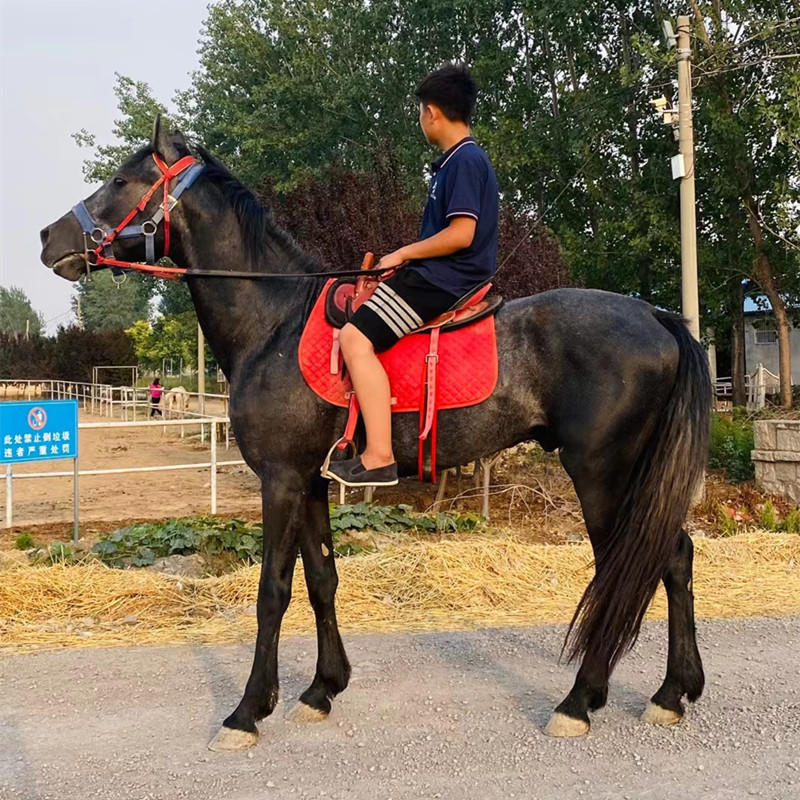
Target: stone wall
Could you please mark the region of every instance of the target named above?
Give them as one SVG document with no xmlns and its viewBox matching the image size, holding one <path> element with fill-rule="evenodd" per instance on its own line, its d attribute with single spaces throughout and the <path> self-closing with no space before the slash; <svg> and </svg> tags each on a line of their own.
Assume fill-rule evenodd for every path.
<svg viewBox="0 0 800 800">
<path fill-rule="evenodd" d="M 800 421 L 776 420 L 761 420 L 755 422 L 755 450 L 751 452 L 755 468 L 756 483 L 767 492 L 783 495 L 790 502 L 800 506 Z"/>
</svg>

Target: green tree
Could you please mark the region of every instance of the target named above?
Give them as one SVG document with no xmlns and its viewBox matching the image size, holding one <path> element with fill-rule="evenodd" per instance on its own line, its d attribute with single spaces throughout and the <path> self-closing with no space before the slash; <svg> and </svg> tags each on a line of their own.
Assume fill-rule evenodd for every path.
<svg viewBox="0 0 800 800">
<path fill-rule="evenodd" d="M 107 145 L 97 145 L 95 135 L 84 129 L 73 134 L 73 138 L 79 147 L 91 149 L 95 155 L 84 162 L 83 172 L 86 181 L 90 183 L 108 181 L 122 161 L 137 149 L 150 141 L 155 117 L 159 114 L 166 115 L 166 108 L 153 97 L 149 85 L 115 73 L 116 79 L 114 91 L 122 117 L 114 121 L 113 133 L 118 143 Z"/>
<path fill-rule="evenodd" d="M 30 300 L 22 289 L 13 287 L 0 287 L 0 333 L 18 335 L 38 336 L 42 334 L 44 326 L 44 320 L 41 314 L 33 309 Z"/>
<path fill-rule="evenodd" d="M 77 284 L 71 305 L 85 330 L 127 329 L 138 320 L 148 320 L 150 316 L 150 298 L 154 287 L 152 281 L 137 275 L 129 275 L 120 283 L 116 282 L 110 270 L 103 270 L 92 273 L 90 280 L 84 280 Z"/>
<path fill-rule="evenodd" d="M 323 182 L 332 164 L 360 173 L 372 171 L 376 152 L 390 143 L 414 204 L 421 198 L 427 161 L 434 155 L 419 132 L 411 89 L 423 74 L 447 58 L 469 62 L 482 90 L 474 132 L 491 153 L 506 206 L 553 232 L 573 275 L 583 284 L 640 296 L 664 308 L 680 308 L 678 184 L 671 180 L 667 159 L 678 150 L 668 131 L 652 113 L 648 102 L 655 94 L 673 94 L 677 55 L 660 44 L 660 18 L 679 11 L 678 5 L 567 0 L 432 0 L 404 4 L 393 0 L 223 0 L 209 8 L 192 88 L 175 99 L 184 127 L 225 160 L 249 185 L 273 191 L 276 207 L 295 190 Z M 746 280 L 769 296 L 779 322 L 782 361 L 787 360 L 786 325 L 800 280 L 792 227 L 797 207 L 799 84 L 796 66 L 797 1 L 690 0 L 695 13 L 697 188 L 702 320 L 727 333 L 741 316 L 742 285 Z M 115 128 L 123 146 L 132 148 L 146 139 L 156 102 L 147 86 L 119 77 L 118 90 L 124 119 Z"/>
<path fill-rule="evenodd" d="M 139 320 L 126 331 L 133 344 L 139 364 L 145 368 L 157 371 L 161 370 L 164 359 L 183 359 L 184 366 L 191 368 L 197 365 L 197 324 L 194 312 L 178 314 L 168 317 L 160 317 L 151 325 L 149 321 Z"/>
</svg>

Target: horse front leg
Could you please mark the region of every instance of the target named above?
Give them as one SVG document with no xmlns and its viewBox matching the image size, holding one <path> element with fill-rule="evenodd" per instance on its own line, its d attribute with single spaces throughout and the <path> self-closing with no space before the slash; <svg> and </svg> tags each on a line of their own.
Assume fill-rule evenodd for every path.
<svg viewBox="0 0 800 800">
<path fill-rule="evenodd" d="M 292 581 L 297 554 L 297 533 L 304 520 L 300 519 L 304 492 L 300 480 L 295 474 L 270 471 L 262 476 L 263 542 L 263 553 L 257 603 L 258 630 L 253 665 L 242 699 L 234 712 L 225 720 L 221 729 L 208 746 L 210 750 L 219 751 L 241 750 L 254 746 L 258 739 L 257 721 L 271 714 L 278 700 L 278 645 L 281 621 L 290 601 Z"/>
<path fill-rule="evenodd" d="M 286 717 L 295 722 L 314 722 L 326 719 L 331 710 L 331 700 L 348 686 L 351 670 L 338 629 L 335 607 L 335 596 L 338 585 L 338 580 L 333 549 L 328 500 L 328 481 L 317 476 L 313 479 L 312 488 L 308 498 L 305 524 L 299 532 L 300 547 L 309 597 L 316 619 L 318 654 L 315 676 L 311 685 L 301 696 L 298 703 Z"/>
</svg>

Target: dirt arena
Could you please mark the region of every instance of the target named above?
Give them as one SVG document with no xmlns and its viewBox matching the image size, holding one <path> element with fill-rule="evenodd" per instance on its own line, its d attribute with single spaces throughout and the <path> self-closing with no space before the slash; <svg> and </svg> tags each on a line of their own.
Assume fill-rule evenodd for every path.
<svg viewBox="0 0 800 800">
<path fill-rule="evenodd" d="M 80 477 L 80 514 L 82 523 L 138 518 L 159 518 L 211 513 L 210 468 L 174 471 L 87 476 Z M 185 426 L 185 438 L 180 439 L 180 426 L 124 428 L 82 429 L 79 435 L 79 466 L 81 470 L 210 463 L 210 448 L 207 425 L 205 442 L 201 442 L 198 424 Z M 15 528 L 71 521 L 73 512 L 73 477 L 13 480 L 13 520 Z M 218 514 L 242 513 L 256 514 L 260 512 L 259 482 L 245 465 L 218 468 Z M 14 466 L 14 474 L 72 470 L 72 462 L 65 460 L 27 463 Z M 242 460 L 234 442 L 227 451 L 223 437 L 218 450 L 218 461 Z M 109 421 L 99 416 L 80 412 L 80 422 Z"/>
</svg>

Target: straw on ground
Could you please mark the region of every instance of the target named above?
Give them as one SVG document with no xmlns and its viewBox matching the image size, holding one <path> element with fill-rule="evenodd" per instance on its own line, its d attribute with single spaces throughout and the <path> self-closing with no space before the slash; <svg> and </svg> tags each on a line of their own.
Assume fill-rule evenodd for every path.
<svg viewBox="0 0 800 800">
<path fill-rule="evenodd" d="M 483 538 L 470 540 L 404 544 L 392 550 L 338 560 L 340 583 L 337 602 L 342 632 L 421 631 L 568 622 L 591 574 L 591 551 L 588 544 L 546 546 Z M 19 652 L 38 648 L 253 641 L 256 632 L 255 607 L 259 567 L 245 567 L 220 577 L 200 579 L 175 578 L 143 571 L 120 571 L 94 563 L 86 566 L 22 567 L 5 572 L 0 583 L 0 651 Z M 700 617 L 778 616 L 800 614 L 800 535 L 753 533 L 720 540 L 696 539 L 695 580 L 696 612 Z M 302 564 L 298 561 L 292 603 L 282 626 L 285 634 L 314 634 L 314 622 L 303 581 Z M 649 612 L 652 619 L 666 616 L 663 591 L 659 591 Z"/>
</svg>

